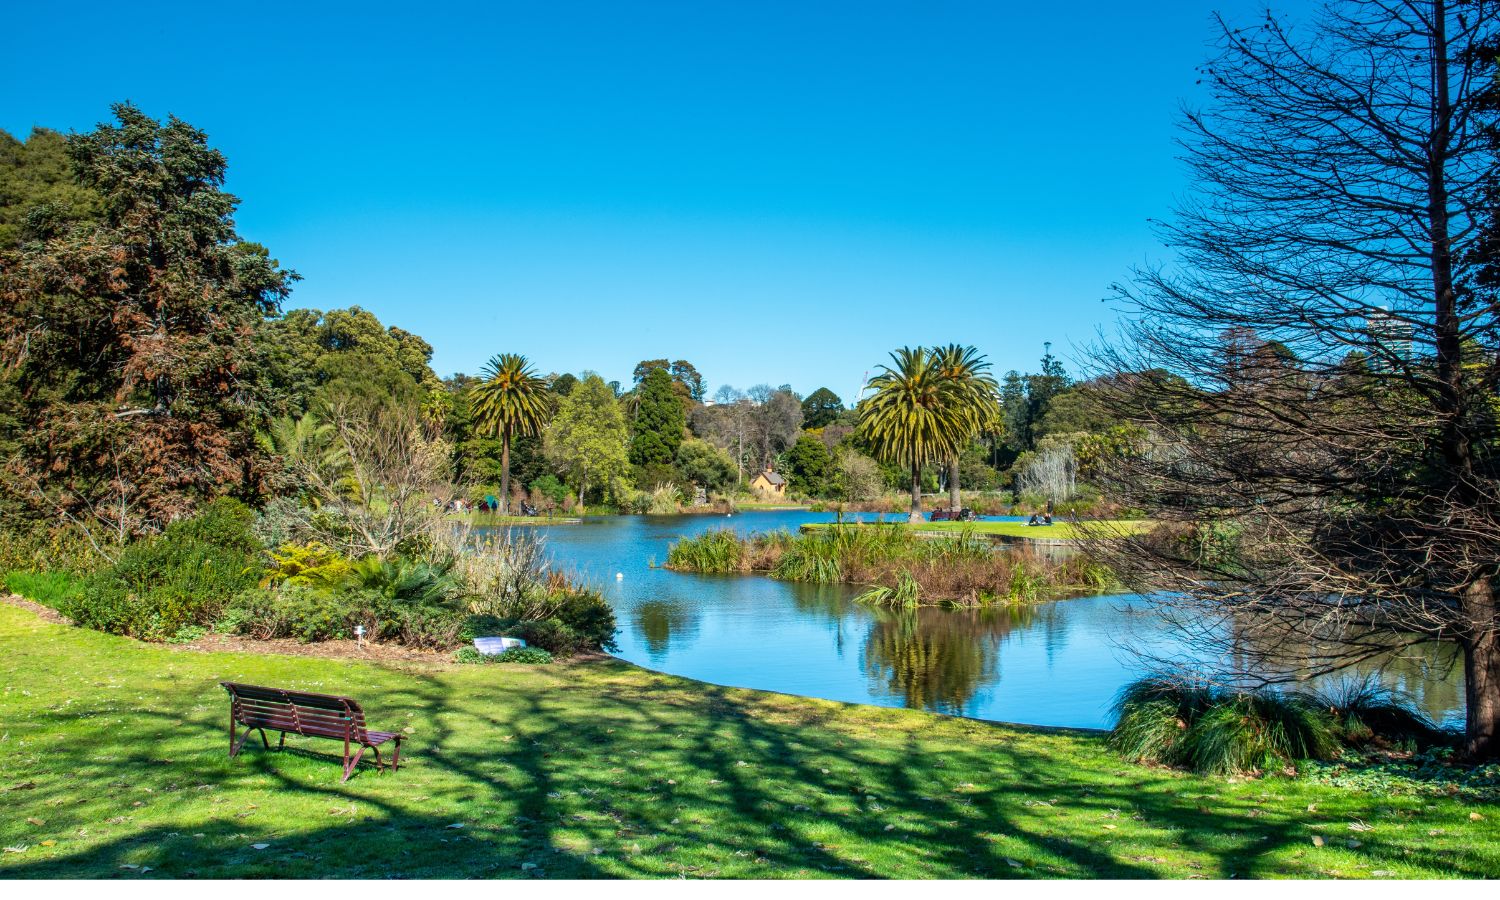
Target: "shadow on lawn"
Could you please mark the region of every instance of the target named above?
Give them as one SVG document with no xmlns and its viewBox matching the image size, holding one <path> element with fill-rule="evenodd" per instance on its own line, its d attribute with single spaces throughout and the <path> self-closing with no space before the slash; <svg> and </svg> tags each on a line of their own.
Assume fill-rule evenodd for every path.
<svg viewBox="0 0 1500 900">
<path fill-rule="evenodd" d="M 522 695 L 495 684 L 493 706 L 469 689 L 460 704 L 442 674 L 404 674 L 397 689 L 350 690 L 367 702 L 372 724 L 385 728 L 410 712 L 422 729 L 403 751 L 403 771 L 378 775 L 369 769 L 339 785 L 336 741 L 295 741 L 283 755 L 250 742 L 237 760 L 224 760 L 223 692 L 211 684 L 180 701 L 212 712 L 131 712 L 129 725 L 97 732 L 98 740 L 56 748 L 52 768 L 75 775 L 29 789 L 25 801 L 71 800 L 83 792 L 176 779 L 175 791 L 234 789 L 237 800 L 253 795 L 265 810 L 241 817 L 228 806 L 203 826 L 157 826 L 47 859 L 7 859 L 3 877 L 138 877 L 148 865 L 151 877 L 618 877 L 832 875 L 848 877 L 1156 877 L 1155 859 L 1112 854 L 1108 839 L 1039 833 L 1038 818 L 1056 808 L 1074 817 L 1138 816 L 1167 844 L 1207 863 L 1179 873 L 1218 877 L 1278 874 L 1261 866 L 1266 854 L 1308 840 L 1303 824 L 1276 810 L 1251 815 L 1252 799 L 1241 797 L 1210 811 L 1176 795 L 1185 782 L 1142 769 L 1135 782 L 1060 778 L 1063 767 L 993 741 L 936 756 L 923 742 L 923 729 L 908 733 L 902 749 L 846 736 L 843 708 L 820 704 L 788 708 L 775 698 L 702 684 L 687 691 L 653 675 L 644 685 L 597 677 L 587 686 L 594 703 L 583 713 L 569 696 L 566 673 L 549 689 Z M 1371 840 L 1362 852 L 1372 864 L 1404 862 L 1471 878 L 1487 874 L 1438 855 L 1406 855 Z M 162 735 L 194 747 L 174 761 L 149 748 Z M 98 715 L 74 706 L 48 715 L 59 722 Z M 285 800 L 305 801 L 296 815 L 273 816 Z M 444 803 L 463 804 L 458 816 L 432 812 Z M 839 845 L 826 843 L 827 822 L 839 826 Z M 1012 865 L 1015 855 L 1042 860 L 1035 868 Z M 1101 760 L 1101 769 L 1128 768 L 1115 760 Z M 975 734 L 993 727 L 969 722 Z M 988 836 L 1004 836 L 1004 851 Z"/>
</svg>

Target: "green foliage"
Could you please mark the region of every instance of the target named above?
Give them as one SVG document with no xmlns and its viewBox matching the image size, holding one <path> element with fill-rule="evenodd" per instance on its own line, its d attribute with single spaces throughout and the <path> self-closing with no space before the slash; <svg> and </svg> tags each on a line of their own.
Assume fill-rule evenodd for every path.
<svg viewBox="0 0 1500 900">
<path fill-rule="evenodd" d="M 34 128 L 24 143 L 4 131 L 0 131 L 0 251 L 18 246 L 25 235 L 37 236 L 62 229 L 69 223 L 96 221 L 100 215 L 101 200 L 97 193 L 80 183 L 68 150 L 66 136 L 50 129 Z"/>
<path fill-rule="evenodd" d="M 540 665 L 551 664 L 554 660 L 553 655 L 542 647 L 512 647 L 494 658 L 499 663 L 530 665 Z"/>
<path fill-rule="evenodd" d="M 822 428 L 836 421 L 844 410 L 843 402 L 838 396 L 825 387 L 819 387 L 802 401 L 803 418 L 802 427 L 809 430 Z"/>
<path fill-rule="evenodd" d="M 825 496 L 829 491 L 834 472 L 834 461 L 823 441 L 810 435 L 802 435 L 784 456 L 784 460 L 790 488 L 799 493 L 810 496 Z"/>
<path fill-rule="evenodd" d="M 3 580 L 4 588 L 29 600 L 59 610 L 71 604 L 83 587 L 83 580 L 79 575 L 65 571 L 34 571 L 16 570 L 5 573 Z"/>
<path fill-rule="evenodd" d="M 470 389 L 476 430 L 499 438 L 502 446 L 501 479 L 501 511 L 509 510 L 510 451 L 513 439 L 539 436 L 552 417 L 554 396 L 547 389 L 547 382 L 537 375 L 525 356 L 507 353 L 491 357 L 481 375 L 481 381 Z"/>
<path fill-rule="evenodd" d="M 418 648 L 442 649 L 457 644 L 462 620 L 458 612 L 441 606 L 421 606 L 401 601 L 379 591 L 346 586 L 334 591 L 298 584 L 283 584 L 273 588 L 256 588 L 242 591 L 226 606 L 214 626 L 219 631 L 242 634 L 261 640 L 292 638 L 305 642 L 354 639 L 356 626 L 364 626 L 366 640 L 391 641 Z"/>
<path fill-rule="evenodd" d="M 589 373 L 563 401 L 556 417 L 545 436 L 546 454 L 578 494 L 580 501 L 587 502 L 591 491 L 609 500 L 620 500 L 630 468 L 628 456 L 629 434 L 623 414 L 612 391 L 597 374 Z"/>
<path fill-rule="evenodd" d="M 726 491 L 734 485 L 737 475 L 734 461 L 723 451 L 706 441 L 696 438 L 689 438 L 683 441 L 676 454 L 676 471 L 685 482 L 700 486 L 709 493 Z"/>
<path fill-rule="evenodd" d="M 1256 691 L 1224 689 L 1153 676 L 1126 685 L 1115 702 L 1116 724 L 1111 734 L 1111 746 L 1129 758 L 1184 767 L 1201 773 L 1224 775 L 1279 771 L 1300 760 L 1333 758 L 1340 750 L 1340 729 L 1332 713 L 1314 699 L 1300 694 L 1270 690 Z"/>
<path fill-rule="evenodd" d="M 454 562 L 441 563 L 402 556 L 381 558 L 372 554 L 352 563 L 347 581 L 348 586 L 382 596 L 399 605 L 413 607 L 452 606 L 461 598 L 462 586 L 454 573 Z"/>
<path fill-rule="evenodd" d="M 159 123 L 128 103 L 113 106 L 116 121 L 65 139 L 78 183 L 101 199 L 97 218 L 55 222 L 0 263 L 0 345 L 24 341 L 26 350 L 6 367 L 3 415 L 7 456 L 17 465 L 6 466 L 0 492 L 42 515 L 64 510 L 79 518 L 104 516 L 126 534 L 150 534 L 218 495 L 258 498 L 266 493 L 273 470 L 255 438 L 267 411 L 264 380 L 250 336 L 288 294 L 297 275 L 281 268 L 264 247 L 239 239 L 233 217 L 239 200 L 222 190 L 227 164 L 201 131 L 174 117 Z"/>
<path fill-rule="evenodd" d="M 685 537 L 671 544 L 668 549 L 667 566 L 672 569 L 709 574 L 726 574 L 743 571 L 745 551 L 744 543 L 737 533 L 729 529 L 710 529 L 694 537 Z"/>
<path fill-rule="evenodd" d="M 222 498 L 205 508 L 199 516 L 171 524 L 163 534 L 138 540 L 127 547 L 115 564 L 88 577 L 81 590 L 67 598 L 62 611 L 83 626 L 150 640 L 163 640 L 176 634 L 185 626 L 206 626 L 213 622 L 227 600 L 256 583 L 259 543 L 250 530 L 252 515 L 238 502 Z"/>
<path fill-rule="evenodd" d="M 1332 714 L 1341 740 L 1350 745 L 1359 746 L 1377 741 L 1388 742 L 1413 741 L 1423 745 L 1442 744 L 1446 737 L 1445 733 L 1418 711 L 1409 697 L 1383 686 L 1374 677 L 1361 680 L 1346 680 L 1312 694 L 1312 701 Z"/>
<path fill-rule="evenodd" d="M 672 377 L 666 369 L 652 368 L 641 381 L 637 413 L 632 426 L 629 459 L 634 466 L 670 468 L 675 461 L 677 452 L 683 442 L 686 420 L 682 404 L 672 386 Z"/>
<path fill-rule="evenodd" d="M 531 482 L 529 487 L 532 492 L 545 498 L 554 504 L 559 505 L 565 502 L 568 496 L 568 487 L 553 474 L 548 473 Z"/>
<path fill-rule="evenodd" d="M 855 598 L 857 602 L 873 605 L 891 606 L 905 608 L 915 608 L 921 599 L 921 587 L 909 572 L 901 571 L 896 586 L 876 586 L 862 593 Z"/>
<path fill-rule="evenodd" d="M 353 574 L 353 563 L 319 541 L 306 544 L 289 544 L 269 553 L 271 562 L 262 581 L 262 587 L 283 583 L 313 586 L 328 589 L 334 589 L 349 580 Z"/>
</svg>

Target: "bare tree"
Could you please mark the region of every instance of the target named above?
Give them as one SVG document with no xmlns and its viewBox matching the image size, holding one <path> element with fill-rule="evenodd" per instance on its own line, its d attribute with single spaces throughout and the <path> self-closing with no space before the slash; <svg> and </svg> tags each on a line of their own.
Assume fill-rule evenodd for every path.
<svg viewBox="0 0 1500 900">
<path fill-rule="evenodd" d="M 339 511 L 340 534 L 325 535 L 326 542 L 351 555 L 389 556 L 402 542 L 428 533 L 440 506 L 432 501 L 447 494 L 447 486 L 443 478 L 450 448 L 426 433 L 418 411 L 395 405 L 372 414 L 359 414 L 337 405 L 326 415 L 326 428 L 318 437 L 330 445 L 294 455 L 287 460 L 310 493 L 323 507 Z"/>
<path fill-rule="evenodd" d="M 1111 493 L 1176 526 L 1151 538 L 1104 542 L 1100 550 L 1140 583 L 1166 589 L 1157 597 L 1182 626 L 1251 673 L 1331 671 L 1426 640 L 1454 642 L 1464 650 L 1467 750 L 1478 758 L 1500 756 L 1500 476 L 1495 424 L 1500 373 L 1500 307 L 1483 278 L 1496 154 L 1490 135 L 1497 4 L 1472 0 L 1353 0 L 1330 4 L 1309 27 L 1293 28 L 1271 16 L 1246 29 L 1221 21 L 1220 53 L 1205 69 L 1213 97 L 1207 111 L 1187 113 L 1182 147 L 1197 190 L 1160 230 L 1179 256 L 1175 267 L 1144 269 L 1116 293 L 1128 310 L 1123 347 L 1106 352 L 1110 399 L 1150 436 L 1143 447 L 1104 470 Z"/>
</svg>

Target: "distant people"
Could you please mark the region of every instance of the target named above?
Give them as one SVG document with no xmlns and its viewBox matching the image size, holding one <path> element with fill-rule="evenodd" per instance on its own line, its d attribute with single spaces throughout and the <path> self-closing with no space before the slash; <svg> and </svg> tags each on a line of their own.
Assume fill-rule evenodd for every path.
<svg viewBox="0 0 1500 900">
<path fill-rule="evenodd" d="M 1053 524 L 1054 502 L 1050 497 L 1047 501 L 1045 509 L 1044 523 L 1049 526 Z"/>
<path fill-rule="evenodd" d="M 1030 517 L 1027 523 L 1028 526 L 1036 526 L 1042 524 L 1040 520 L 1040 514 L 1033 512 Z"/>
</svg>

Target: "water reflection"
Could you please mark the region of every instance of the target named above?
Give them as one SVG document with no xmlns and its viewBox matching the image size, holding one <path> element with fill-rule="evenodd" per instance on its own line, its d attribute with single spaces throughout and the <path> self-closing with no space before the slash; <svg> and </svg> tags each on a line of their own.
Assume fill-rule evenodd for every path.
<svg viewBox="0 0 1500 900">
<path fill-rule="evenodd" d="M 674 640 L 681 646 L 692 641 L 698 632 L 699 618 L 693 605 L 673 598 L 647 600 L 637 605 L 632 616 L 633 625 L 648 653 L 655 660 L 664 659 Z"/>
<path fill-rule="evenodd" d="M 761 577 L 697 576 L 654 568 L 675 538 L 725 526 L 744 532 L 797 528 L 803 522 L 832 520 L 832 514 L 769 512 L 722 517 L 619 517 L 546 528 L 549 552 L 560 566 L 588 575 L 617 609 L 619 656 L 636 664 L 708 682 L 861 703 L 908 707 L 995 720 L 1078 727 L 1107 727 L 1110 702 L 1121 685 L 1144 672 L 1144 663 L 1125 648 L 1149 646 L 1169 656 L 1177 639 L 1144 599 L 1127 596 L 1086 598 L 1011 610 L 876 610 L 852 600 L 858 591 L 850 586 L 789 583 Z M 1435 647 L 1432 652 L 1410 650 L 1376 668 L 1385 684 L 1409 692 L 1428 715 L 1441 720 L 1461 708 L 1461 686 L 1449 666 L 1451 650 Z"/>
</svg>

